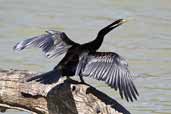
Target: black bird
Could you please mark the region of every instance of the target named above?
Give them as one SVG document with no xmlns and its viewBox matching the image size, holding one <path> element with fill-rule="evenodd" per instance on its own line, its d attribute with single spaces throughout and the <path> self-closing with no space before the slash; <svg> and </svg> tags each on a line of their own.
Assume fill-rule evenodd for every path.
<svg viewBox="0 0 171 114">
<path fill-rule="evenodd" d="M 36 36 L 32 38 L 27 39 L 18 43 L 14 46 L 14 50 L 22 50 L 26 48 L 32 47 L 36 47 L 41 48 L 45 55 L 49 58 L 56 56 L 58 56 L 64 53 L 66 53 L 64 57 L 53 70 L 43 75 L 31 78 L 29 81 L 34 80 L 46 84 L 54 83 L 58 81 L 60 77 L 64 76 L 68 76 L 67 77 L 76 75 L 80 76 L 81 81 L 84 82 L 83 77 L 83 76 L 95 78 L 95 79 L 103 81 L 116 90 L 119 89 L 119 91 L 121 98 L 125 97 L 127 101 L 132 101 L 135 99 L 136 101 L 139 94 L 134 84 L 133 83 L 130 72 L 128 68 L 128 65 L 124 58 L 117 54 L 118 53 L 110 52 L 97 52 L 103 41 L 105 35 L 115 28 L 121 25 L 127 21 L 123 19 L 118 19 L 113 22 L 99 31 L 96 38 L 92 41 L 88 43 L 82 44 L 77 43 L 69 39 L 67 35 L 63 32 L 51 30 L 52 31 L 46 31 L 47 33 L 42 35 Z M 51 74 L 47 76 L 46 74 Z"/>
</svg>

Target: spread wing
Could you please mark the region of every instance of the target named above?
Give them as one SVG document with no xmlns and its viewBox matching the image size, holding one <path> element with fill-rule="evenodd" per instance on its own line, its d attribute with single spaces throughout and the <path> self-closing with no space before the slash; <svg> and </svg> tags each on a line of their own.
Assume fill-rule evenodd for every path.
<svg viewBox="0 0 171 114">
<path fill-rule="evenodd" d="M 22 50 L 26 48 L 35 47 L 41 48 L 42 50 L 48 58 L 50 58 L 54 56 L 58 56 L 66 52 L 70 47 L 74 45 L 78 45 L 78 44 L 69 39 L 67 35 L 63 32 L 61 32 L 52 30 L 50 31 L 46 31 L 47 33 L 42 35 L 36 36 L 25 40 L 18 43 L 14 46 L 14 50 L 18 50 L 18 51 Z"/>
<path fill-rule="evenodd" d="M 119 91 L 121 98 L 125 97 L 128 102 L 129 100 L 133 101 L 133 99 L 137 99 L 138 94 L 139 95 L 137 90 L 134 84 L 133 83 L 130 73 L 130 72 L 128 69 L 128 65 L 124 58 L 115 53 L 109 52 L 95 52 L 97 53 L 89 54 L 87 52 L 87 55 L 85 54 L 80 57 L 80 60 L 78 66 L 77 65 L 76 75 L 84 76 L 88 76 L 96 79 L 99 80 L 105 81 L 108 85 L 116 90 L 119 89 Z"/>
</svg>

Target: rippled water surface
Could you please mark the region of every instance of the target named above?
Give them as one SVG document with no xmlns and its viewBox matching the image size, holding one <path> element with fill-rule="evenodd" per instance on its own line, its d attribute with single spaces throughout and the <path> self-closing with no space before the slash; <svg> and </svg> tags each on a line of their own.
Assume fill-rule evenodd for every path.
<svg viewBox="0 0 171 114">
<path fill-rule="evenodd" d="M 125 24 L 113 31 L 108 35 L 106 37 L 100 51 L 114 51 L 125 57 L 129 61 L 130 68 L 135 75 L 134 80 L 140 93 L 138 101 L 132 103 L 128 103 L 124 100 L 121 100 L 117 93 L 102 83 L 88 81 L 94 85 L 116 99 L 118 101 L 134 114 L 171 114 L 171 34 L 171 0 L 143 0 L 139 1 L 135 0 L 72 0 L 49 0 L 0 0 L 0 68 L 11 69 L 9 68 L 26 69 L 39 72 L 39 71 L 44 72 L 53 68 L 61 58 L 51 59 L 49 60 L 43 56 L 39 49 L 31 49 L 18 53 L 12 51 L 12 46 L 17 42 L 26 38 L 40 34 L 41 34 L 46 30 L 52 29 L 64 31 L 70 36 L 72 40 L 82 43 L 92 40 L 96 35 L 98 30 L 110 23 L 115 19 L 120 18 L 128 19 L 128 23 Z M 24 112 L 16 112 L 10 111 L 6 114 L 24 114 Z"/>
</svg>

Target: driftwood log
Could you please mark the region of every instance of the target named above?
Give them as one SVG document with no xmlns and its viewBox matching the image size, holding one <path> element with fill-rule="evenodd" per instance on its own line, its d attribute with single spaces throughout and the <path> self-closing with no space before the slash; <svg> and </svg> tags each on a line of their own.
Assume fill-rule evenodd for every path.
<svg viewBox="0 0 171 114">
<path fill-rule="evenodd" d="M 14 109 L 28 111 L 32 113 L 45 114 L 130 114 L 130 112 L 128 111 L 121 105 L 113 99 L 101 92 L 97 90 L 93 87 L 89 85 L 79 83 L 79 82 L 72 80 L 66 80 L 60 79 L 58 83 L 50 85 L 46 85 L 34 82 L 34 81 L 30 82 L 26 82 L 26 78 L 27 79 L 36 75 L 38 75 L 38 73 L 34 73 L 24 70 L 0 70 L 0 112 L 4 112 L 8 109 Z"/>
</svg>

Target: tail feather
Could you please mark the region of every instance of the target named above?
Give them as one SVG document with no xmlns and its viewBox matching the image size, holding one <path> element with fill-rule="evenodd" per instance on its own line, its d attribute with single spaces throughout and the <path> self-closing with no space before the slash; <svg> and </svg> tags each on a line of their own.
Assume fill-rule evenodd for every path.
<svg viewBox="0 0 171 114">
<path fill-rule="evenodd" d="M 27 80 L 27 82 L 34 81 L 39 82 L 43 84 L 50 84 L 58 82 L 59 78 L 60 80 L 61 74 L 59 71 L 60 70 L 54 70 L 38 75 Z"/>
</svg>

